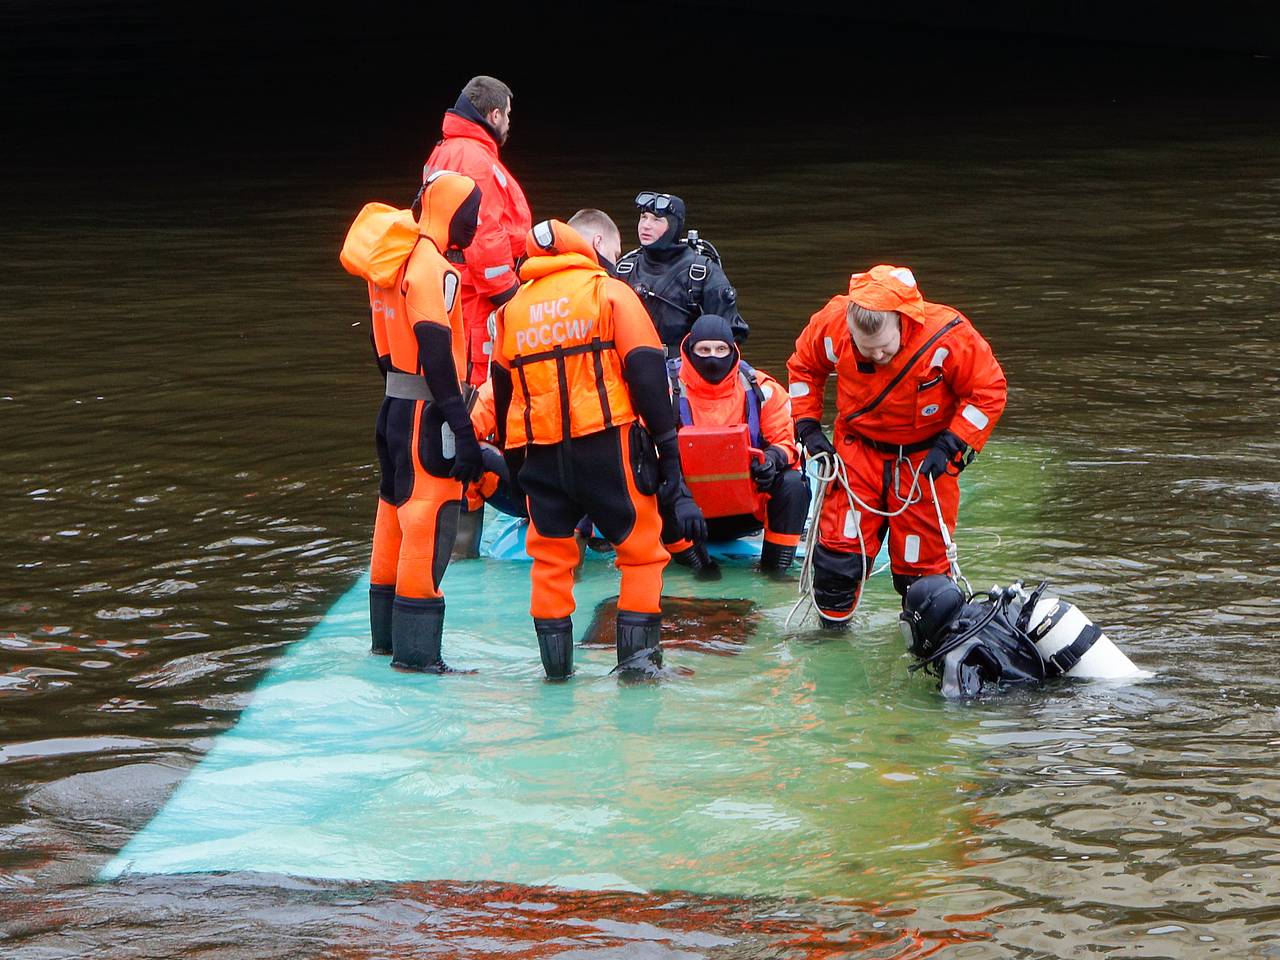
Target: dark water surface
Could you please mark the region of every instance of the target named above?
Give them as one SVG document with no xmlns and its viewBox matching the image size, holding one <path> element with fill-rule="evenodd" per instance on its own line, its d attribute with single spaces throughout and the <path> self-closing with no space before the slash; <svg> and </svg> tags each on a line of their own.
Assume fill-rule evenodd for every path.
<svg viewBox="0 0 1280 960">
<path fill-rule="evenodd" d="M 364 568 L 374 502 L 372 424 L 380 385 L 369 358 L 363 291 L 335 259 L 345 226 L 364 199 L 408 200 L 415 159 L 262 154 L 241 143 L 182 173 L 160 156 L 73 182 L 28 166 L 8 181 L 0 227 L 0 437 L 0 950 L 6 957 L 314 956 L 817 957 L 1280 957 L 1280 685 L 1274 680 L 1280 611 L 1280 373 L 1280 139 L 1274 113 L 1203 102 L 989 111 L 881 120 L 875 129 L 798 127 L 779 118 L 661 157 L 631 126 L 617 126 L 588 149 L 563 130 L 516 130 L 508 159 L 541 217 L 597 204 L 630 222 L 627 200 L 639 186 L 673 189 L 691 204 L 691 223 L 719 245 L 753 330 L 749 358 L 778 375 L 802 322 L 859 269 L 880 261 L 912 265 L 928 298 L 961 306 L 992 342 L 1010 377 L 1010 404 L 997 436 L 1041 451 L 1047 492 L 1029 528 L 999 531 L 1031 552 L 1026 570 L 986 539 L 969 545 L 966 570 L 976 582 L 1047 576 L 1158 679 L 1118 690 L 1079 686 L 960 708 L 985 750 L 976 830 L 954 870 L 904 869 L 878 901 L 721 900 L 670 894 L 584 894 L 480 884 L 356 884 L 256 875 L 90 879 L 237 716 L 274 656 L 316 622 Z"/>
</svg>

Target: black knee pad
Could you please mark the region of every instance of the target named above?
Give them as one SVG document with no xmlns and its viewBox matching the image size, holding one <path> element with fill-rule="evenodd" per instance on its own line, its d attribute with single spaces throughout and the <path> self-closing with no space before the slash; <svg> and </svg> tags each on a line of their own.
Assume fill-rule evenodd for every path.
<svg viewBox="0 0 1280 960">
<path fill-rule="evenodd" d="M 820 609 L 838 612 L 850 610 L 855 605 L 866 568 L 866 559 L 862 554 L 837 552 L 819 545 L 814 548 L 813 560 L 815 601 Z"/>
</svg>

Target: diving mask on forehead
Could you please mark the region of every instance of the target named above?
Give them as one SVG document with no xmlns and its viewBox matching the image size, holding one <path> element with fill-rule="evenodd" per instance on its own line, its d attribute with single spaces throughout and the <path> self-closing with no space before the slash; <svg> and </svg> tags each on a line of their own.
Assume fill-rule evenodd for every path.
<svg viewBox="0 0 1280 960">
<path fill-rule="evenodd" d="M 643 211 L 647 211 L 656 215 L 660 215 L 668 211 L 673 203 L 671 194 L 658 193 L 650 191 L 642 191 L 635 198 L 635 206 Z"/>
</svg>

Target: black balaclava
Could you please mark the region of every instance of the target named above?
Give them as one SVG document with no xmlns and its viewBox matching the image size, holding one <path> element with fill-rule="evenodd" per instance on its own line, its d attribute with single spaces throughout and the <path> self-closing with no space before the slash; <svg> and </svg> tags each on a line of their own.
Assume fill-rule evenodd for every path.
<svg viewBox="0 0 1280 960">
<path fill-rule="evenodd" d="M 685 361 L 691 364 L 696 372 L 708 383 L 718 384 L 737 368 L 740 361 L 740 354 L 733 337 L 732 329 L 727 318 L 712 314 L 704 314 L 695 321 L 681 346 Z M 693 353 L 693 346 L 703 340 L 721 340 L 731 347 L 728 357 L 700 357 Z"/>
<path fill-rule="evenodd" d="M 473 242 L 477 229 L 482 195 L 479 187 L 475 187 L 453 215 L 449 225 L 449 246 L 458 249 L 465 249 Z"/>
<path fill-rule="evenodd" d="M 683 232 L 686 213 L 685 205 L 682 199 L 674 195 L 670 195 L 670 206 L 660 214 L 650 210 L 667 221 L 668 227 L 661 237 L 649 245 L 641 248 L 645 256 L 657 261 L 670 260 L 680 253 L 683 246 L 679 241 Z M 648 208 L 639 208 L 643 212 Z"/>
<path fill-rule="evenodd" d="M 447 111 L 478 124 L 490 134 L 497 145 L 502 146 L 502 139 L 497 130 L 494 129 L 467 96 L 464 92 L 459 97 L 453 108 Z"/>
</svg>

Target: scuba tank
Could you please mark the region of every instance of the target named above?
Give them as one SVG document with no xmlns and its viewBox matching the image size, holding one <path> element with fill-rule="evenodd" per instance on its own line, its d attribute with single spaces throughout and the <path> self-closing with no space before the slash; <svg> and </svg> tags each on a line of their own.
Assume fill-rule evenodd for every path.
<svg viewBox="0 0 1280 960">
<path fill-rule="evenodd" d="M 1113 679 L 1151 676 L 1150 672 L 1139 669 L 1075 604 L 1055 597 L 1041 596 L 1044 584 L 1029 597 L 1024 596 L 1023 609 L 1029 611 L 1024 629 L 1046 662 L 1060 669 L 1063 675 L 1085 679 Z"/>
</svg>

